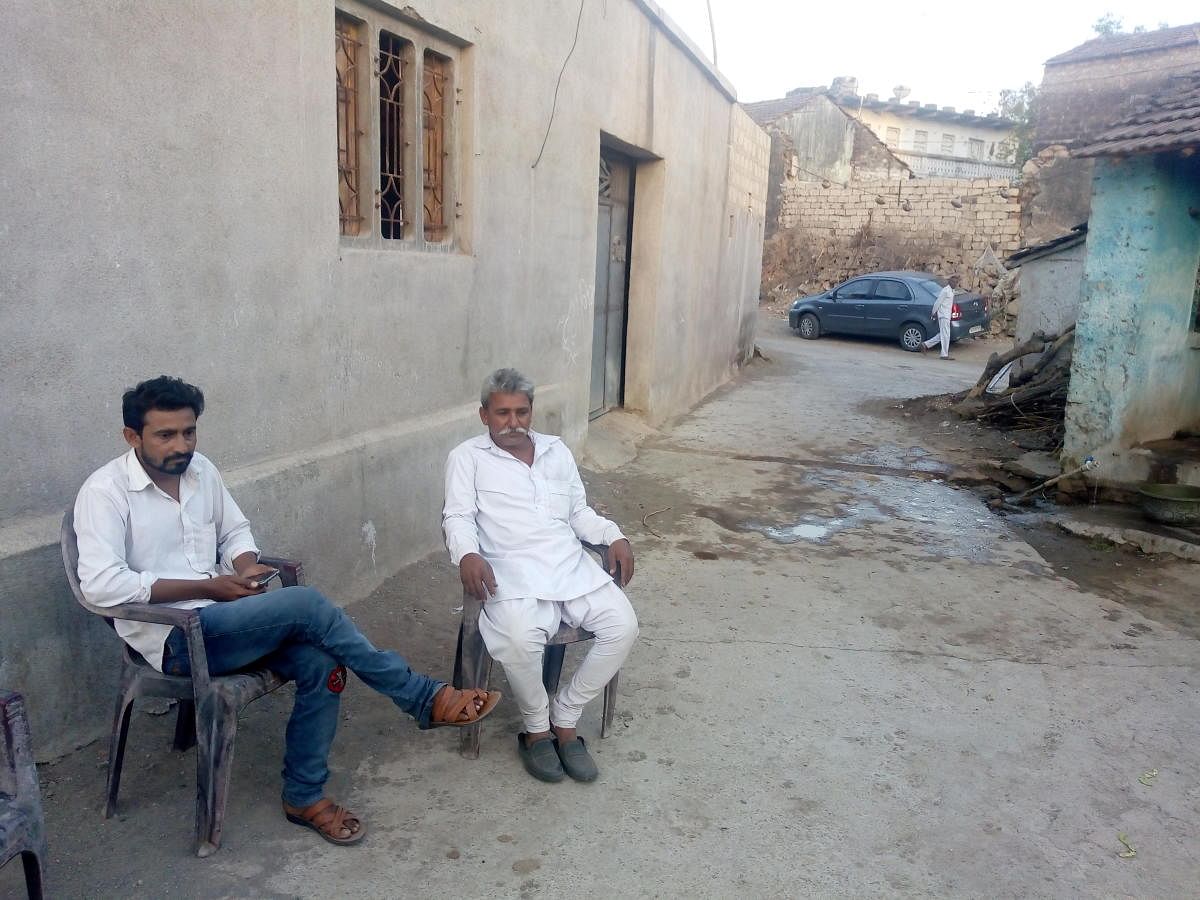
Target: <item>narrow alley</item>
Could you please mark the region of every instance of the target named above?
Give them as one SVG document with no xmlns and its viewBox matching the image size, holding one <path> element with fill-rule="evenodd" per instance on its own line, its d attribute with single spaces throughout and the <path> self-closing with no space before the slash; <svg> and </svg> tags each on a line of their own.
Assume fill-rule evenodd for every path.
<svg viewBox="0 0 1200 900">
<path fill-rule="evenodd" d="M 631 593 L 642 622 L 642 639 L 621 676 L 616 734 L 600 741 L 598 704 L 581 723 L 603 772 L 597 785 L 542 785 L 523 775 L 512 744 L 520 720 L 510 700 L 484 727 L 481 758 L 460 759 L 453 734 L 420 734 L 382 698 L 352 684 L 333 761 L 335 791 L 364 813 L 372 829 L 365 846 L 348 852 L 315 841 L 278 815 L 276 769 L 290 699 L 281 692 L 245 711 L 223 849 L 208 861 L 190 856 L 192 756 L 168 753 L 170 716 L 136 715 L 119 818 L 100 819 L 103 748 L 97 743 L 44 767 L 53 896 L 216 897 L 750 896 L 1185 896 L 1200 882 L 1197 640 L 1075 584 L 971 494 L 943 483 L 949 460 L 920 449 L 925 442 L 907 422 L 862 411 L 868 398 L 902 398 L 963 388 L 973 380 L 988 348 L 961 344 L 951 364 L 902 352 L 888 343 L 848 340 L 799 341 L 780 319 L 762 317 L 758 333 L 767 357 L 676 425 L 646 439 L 633 461 L 589 474 L 591 499 L 626 528 L 639 558 Z M 417 666 L 449 672 L 460 598 L 455 571 L 439 555 L 410 568 L 350 610 L 369 634 L 403 648 Z M 1138 851 L 1125 859 L 1119 833 Z"/>
</svg>

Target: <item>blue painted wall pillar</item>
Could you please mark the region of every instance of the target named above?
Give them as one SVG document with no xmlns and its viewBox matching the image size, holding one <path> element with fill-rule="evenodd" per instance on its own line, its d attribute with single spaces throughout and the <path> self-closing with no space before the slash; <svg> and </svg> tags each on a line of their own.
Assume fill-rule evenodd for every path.
<svg viewBox="0 0 1200 900">
<path fill-rule="evenodd" d="M 1163 155 L 1148 155 L 1096 161 L 1082 299 L 1077 327 L 1066 418 L 1065 464 L 1070 465 L 1091 454 L 1119 480 L 1120 465 L 1113 465 L 1127 448 L 1144 441 L 1170 437 L 1180 430 L 1200 430 L 1200 336 L 1193 331 L 1193 301 L 1200 258 L 1200 221 L 1188 209 L 1200 210 L 1200 159 Z"/>
</svg>

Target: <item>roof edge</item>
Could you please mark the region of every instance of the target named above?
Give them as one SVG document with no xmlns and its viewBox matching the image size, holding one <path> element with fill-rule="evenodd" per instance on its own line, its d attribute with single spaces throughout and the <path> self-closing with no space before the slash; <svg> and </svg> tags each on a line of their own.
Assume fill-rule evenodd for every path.
<svg viewBox="0 0 1200 900">
<path fill-rule="evenodd" d="M 732 102 L 738 102 L 736 88 L 707 58 L 697 46 L 654 0 L 633 0 L 635 6 L 639 8 L 664 35 L 681 49 L 713 84 Z"/>
</svg>

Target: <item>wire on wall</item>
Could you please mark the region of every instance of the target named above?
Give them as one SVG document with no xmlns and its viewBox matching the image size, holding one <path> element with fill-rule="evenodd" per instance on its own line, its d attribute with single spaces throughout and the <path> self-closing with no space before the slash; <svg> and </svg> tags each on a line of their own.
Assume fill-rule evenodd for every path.
<svg viewBox="0 0 1200 900">
<path fill-rule="evenodd" d="M 587 0 L 580 0 L 580 4 L 577 19 L 573 41 L 560 70 L 554 91 L 551 111 L 546 130 L 542 143 L 536 158 L 532 164 L 531 168 L 536 168 L 542 158 L 555 116 L 558 96 L 561 83 L 566 67 L 574 52 L 577 45 L 584 7 Z"/>
</svg>

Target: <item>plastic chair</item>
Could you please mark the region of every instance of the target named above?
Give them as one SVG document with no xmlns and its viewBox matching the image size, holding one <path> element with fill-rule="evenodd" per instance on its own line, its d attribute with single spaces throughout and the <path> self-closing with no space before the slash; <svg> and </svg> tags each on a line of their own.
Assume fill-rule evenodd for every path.
<svg viewBox="0 0 1200 900">
<path fill-rule="evenodd" d="M 78 577 L 78 546 L 73 524 L 73 509 L 68 509 L 61 524 L 61 548 L 67 577 L 76 600 L 89 612 L 104 618 L 111 627 L 113 618 L 178 626 L 186 636 L 192 675 L 176 676 L 156 671 L 143 657 L 122 641 L 123 655 L 110 744 L 106 792 L 105 819 L 115 812 L 133 703 L 139 698 L 156 697 L 179 700 L 174 745 L 181 752 L 196 744 L 197 783 L 195 829 L 195 853 L 205 858 L 219 849 L 228 793 L 239 711 L 249 703 L 281 687 L 287 681 L 269 669 L 253 670 L 215 677 L 209 673 L 198 610 L 182 610 L 162 604 L 125 603 L 115 607 L 100 607 L 89 604 L 82 593 Z M 284 587 L 304 583 L 301 562 L 262 556 L 261 562 L 279 569 Z"/>
<path fill-rule="evenodd" d="M 29 726 L 21 694 L 0 690 L 0 712 L 2 716 L 0 736 L 0 868 L 18 856 L 22 859 L 28 897 L 32 900 L 42 899 L 44 866 L 47 853 L 44 832 L 45 828 L 37 775 L 32 753 Z"/>
<path fill-rule="evenodd" d="M 487 649 L 477 625 L 483 604 L 464 590 L 462 621 L 459 631 L 453 677 L 453 686 L 457 689 L 488 688 L 493 661 Z M 567 645 L 594 639 L 594 634 L 584 629 L 571 627 L 564 623 L 547 643 L 543 663 L 543 683 L 549 695 L 557 693 Z M 613 722 L 619 675 L 618 671 L 604 688 L 601 733 L 601 738 L 607 737 Z M 460 752 L 463 757 L 474 759 L 479 757 L 481 723 L 460 728 Z M 597 545 L 581 542 L 585 548 L 598 556 L 606 572 L 609 564 L 608 545 Z M 619 583 L 621 574 L 618 568 L 615 580 Z"/>
</svg>

